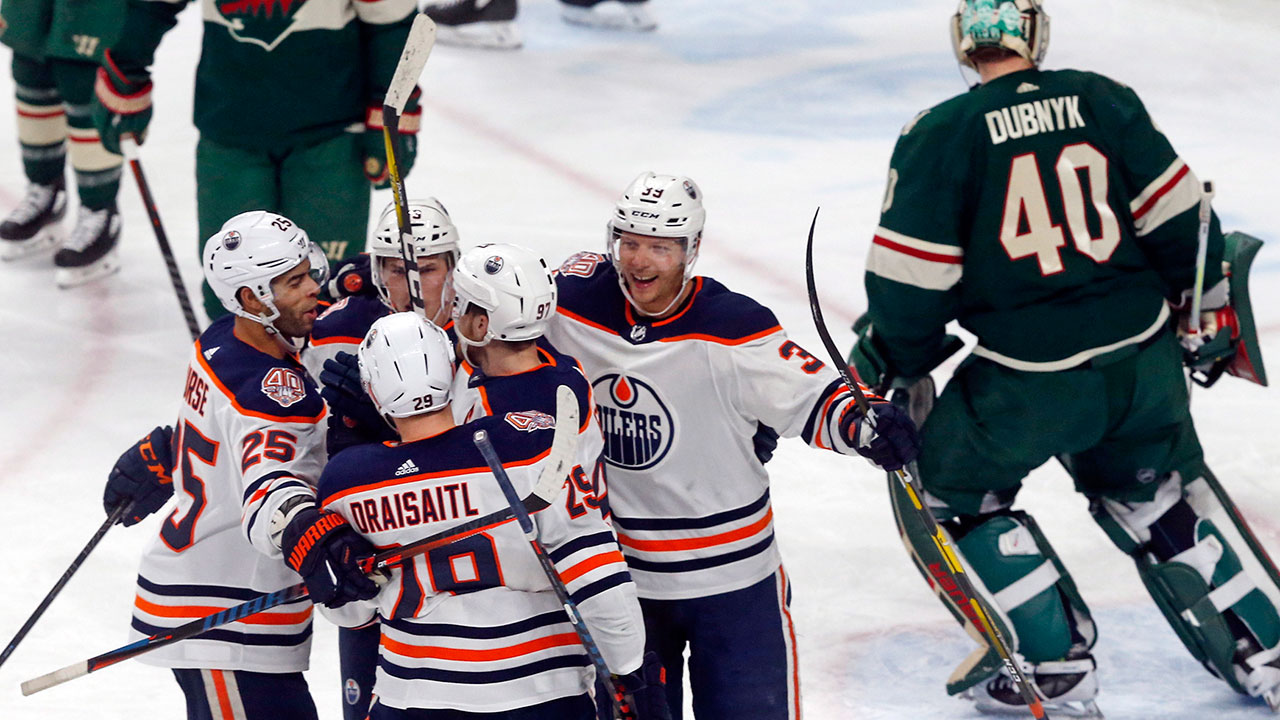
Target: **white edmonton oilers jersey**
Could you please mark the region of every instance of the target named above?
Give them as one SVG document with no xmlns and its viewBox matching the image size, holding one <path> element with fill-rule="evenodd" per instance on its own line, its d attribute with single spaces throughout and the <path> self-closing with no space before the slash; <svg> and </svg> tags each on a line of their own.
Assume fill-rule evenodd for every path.
<svg viewBox="0 0 1280 720">
<path fill-rule="evenodd" d="M 380 656 L 374 690 L 380 704 L 395 708 L 448 708 L 473 712 L 496 713 L 590 692 L 595 674 L 564 610 L 553 593 L 533 551 L 514 520 L 507 520 L 394 567 L 391 578 L 371 604 L 353 603 L 324 613 L 340 625 L 361 626 L 376 612 L 381 619 Z M 511 400 L 529 409 L 510 412 L 494 406 L 495 414 L 412 443 L 365 444 L 340 451 L 325 468 L 318 489 L 323 506 L 341 514 L 379 549 L 402 546 L 508 507 L 504 494 L 471 440 L 474 430 L 486 429 L 519 495 L 530 491 L 550 450 L 555 416 L 536 408 L 553 408 L 560 378 L 542 371 L 512 376 Z M 540 537 L 613 673 L 627 673 L 640 667 L 645 633 L 635 590 L 613 533 L 598 510 L 579 494 L 562 493 L 550 506 L 533 514 Z M 588 416 L 584 378 L 574 385 L 583 415 Z"/>
<path fill-rule="evenodd" d="M 746 588 L 773 573 L 781 565 L 773 525 L 767 472 L 755 456 L 752 439 L 761 422 L 786 437 L 799 436 L 813 446 L 848 454 L 855 452 L 839 434 L 838 421 L 845 412 L 857 412 L 853 397 L 832 369 L 790 340 L 770 310 L 708 278 L 696 277 L 691 297 L 671 317 L 656 321 L 635 314 L 620 289 L 609 257 L 594 253 L 580 253 L 569 258 L 558 271 L 559 307 L 546 337 L 558 348 L 579 359 L 591 382 L 603 433 L 613 522 L 642 598 L 667 599 L 699 597 Z"/>
<path fill-rule="evenodd" d="M 177 502 L 141 560 L 132 623 L 134 639 L 155 634 L 300 582 L 269 537 L 270 517 L 282 501 L 298 494 L 314 496 L 313 485 L 325 462 L 324 402 L 296 359 L 277 360 L 235 338 L 233 315 L 214 322 L 195 344 L 173 442 L 175 465 L 172 478 Z M 170 668 L 205 668 L 289 673 L 307 668 L 311 634 L 312 603 L 304 600 L 264 612 L 146 654 L 142 661 Z"/>
<path fill-rule="evenodd" d="M 330 305 L 316 320 L 306 346 L 300 354 L 301 362 L 318 384 L 324 361 L 334 358 L 339 351 L 355 354 L 369 329 L 376 320 L 390 313 L 389 308 L 375 295 L 368 294 L 345 297 Z"/>
</svg>

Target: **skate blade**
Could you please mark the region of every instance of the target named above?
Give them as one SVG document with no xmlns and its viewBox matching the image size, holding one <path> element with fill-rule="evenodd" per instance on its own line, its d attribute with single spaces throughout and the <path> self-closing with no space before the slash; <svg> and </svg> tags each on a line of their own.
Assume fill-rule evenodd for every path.
<svg viewBox="0 0 1280 720">
<path fill-rule="evenodd" d="M 60 243 L 61 237 L 60 229 L 53 227 L 46 227 L 37 232 L 31 239 L 20 241 L 0 240 L 0 260 L 7 261 L 12 261 L 34 256 L 52 250 Z"/>
<path fill-rule="evenodd" d="M 55 283 L 59 288 L 67 289 L 86 284 L 113 274 L 119 271 L 121 267 L 117 251 L 113 250 L 92 264 L 83 267 L 71 268 L 58 268 L 55 274 Z"/>
<path fill-rule="evenodd" d="M 522 47 L 522 38 L 513 21 L 496 21 L 494 22 L 477 22 L 459 26 L 437 25 L 437 41 L 444 45 L 490 49 L 514 50 Z"/>
<path fill-rule="evenodd" d="M 657 22 L 644 6 L 612 2 L 605 2 L 590 8 L 571 6 L 562 6 L 562 18 L 566 23 L 604 29 L 643 32 L 651 31 L 657 28 Z"/>
<path fill-rule="evenodd" d="M 1263 694 L 1264 699 L 1273 713 L 1280 714 L 1280 687 L 1277 687 Z"/>
</svg>

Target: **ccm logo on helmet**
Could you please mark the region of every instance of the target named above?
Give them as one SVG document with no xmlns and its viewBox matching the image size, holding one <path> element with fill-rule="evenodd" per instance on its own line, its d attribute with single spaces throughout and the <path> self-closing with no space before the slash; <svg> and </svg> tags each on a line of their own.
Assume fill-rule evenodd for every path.
<svg viewBox="0 0 1280 720">
<path fill-rule="evenodd" d="M 637 377 L 611 373 L 598 378 L 593 384 L 597 401 L 597 416 L 603 432 L 605 444 L 603 454 L 607 462 L 618 467 L 633 470 L 647 469 L 659 464 L 670 450 L 674 437 L 673 415 L 650 383 Z"/>
<path fill-rule="evenodd" d="M 649 212 L 641 210 L 632 210 L 631 213 L 632 216 L 647 219 L 656 219 L 660 217 L 660 215 L 656 213 Z"/>
</svg>

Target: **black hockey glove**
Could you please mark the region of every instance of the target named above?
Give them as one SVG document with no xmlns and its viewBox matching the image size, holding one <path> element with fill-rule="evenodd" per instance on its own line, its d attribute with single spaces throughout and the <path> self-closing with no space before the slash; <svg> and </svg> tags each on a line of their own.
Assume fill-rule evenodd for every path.
<svg viewBox="0 0 1280 720">
<path fill-rule="evenodd" d="M 665 671 L 655 652 L 646 652 L 640 668 L 633 672 L 622 676 L 613 676 L 612 680 L 615 688 L 617 704 L 622 709 L 622 720 L 671 720 L 671 715 L 667 702 L 665 687 Z"/>
<path fill-rule="evenodd" d="M 366 253 L 359 254 L 336 262 L 326 289 L 331 298 L 335 301 L 354 295 L 376 295 L 376 289 L 372 281 L 371 273 L 370 256 Z"/>
<path fill-rule="evenodd" d="M 757 423 L 757 431 L 752 439 L 755 454 L 759 461 L 763 465 L 770 461 L 778 445 L 779 435 L 773 428 L 762 423 Z"/>
<path fill-rule="evenodd" d="M 281 547 L 287 564 L 303 578 L 311 598 L 316 603 L 335 608 L 350 602 L 372 598 L 379 592 L 379 585 L 362 571 L 359 561 L 375 554 L 375 548 L 352 528 L 340 514 L 312 507 L 298 512 L 285 528 L 281 537 Z"/>
<path fill-rule="evenodd" d="M 174 462 L 171 445 L 173 432 L 171 427 L 157 427 L 122 454 L 110 471 L 103 497 L 104 508 L 109 516 L 122 502 L 131 505 L 119 522 L 126 526 L 134 525 L 162 507 L 173 494 L 172 474 Z"/>
<path fill-rule="evenodd" d="M 392 440 L 398 437 L 378 413 L 371 400 L 366 394 L 361 383 L 357 357 L 351 353 L 339 352 L 336 357 L 325 361 L 319 378 L 323 386 L 321 393 L 333 415 L 330 421 L 330 440 L 339 440 L 341 447 L 331 445 L 328 450 L 331 456 L 344 447 L 354 444 Z"/>
<path fill-rule="evenodd" d="M 874 417 L 872 423 L 867 422 L 861 412 L 849 411 L 841 418 L 840 429 L 847 441 L 860 454 L 884 470 L 895 471 L 916 459 L 920 452 L 920 439 L 915 425 L 906 411 L 886 401 L 871 402 L 871 411 Z"/>
</svg>

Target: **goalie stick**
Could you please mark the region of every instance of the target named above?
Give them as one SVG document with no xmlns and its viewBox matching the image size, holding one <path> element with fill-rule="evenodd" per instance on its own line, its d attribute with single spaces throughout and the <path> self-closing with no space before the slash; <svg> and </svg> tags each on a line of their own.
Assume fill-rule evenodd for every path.
<svg viewBox="0 0 1280 720">
<path fill-rule="evenodd" d="M 969 600 L 977 627 L 997 652 L 1033 716 L 1038 719 L 1048 718 L 1036 690 L 1012 654 L 998 627 L 990 619 L 991 613 L 977 595 L 949 541 L 929 509 L 924 506 L 917 480 L 905 468 L 894 471 L 947 566 L 947 570 L 959 589 Z M 842 380 L 854 395 L 857 406 L 874 429 L 875 421 L 874 412 L 831 337 L 824 321 L 817 294 L 813 268 L 813 243 L 819 209 L 815 213 L 809 231 L 806 252 L 806 277 L 809 303 L 818 334 Z"/>
<path fill-rule="evenodd" d="M 78 555 L 9 643 L 0 654 L 0 666 L 4 663 L 39 619 L 111 527 L 121 519 L 131 504 L 121 503 L 113 509 Z"/>
<path fill-rule="evenodd" d="M 383 129 L 388 171 L 400 236 L 400 252 L 404 265 L 412 310 L 426 319 L 425 306 L 413 243 L 411 224 L 408 215 L 408 199 L 400 169 L 400 140 L 399 127 L 400 117 L 424 67 L 435 42 L 436 26 L 429 16 L 419 13 L 414 19 L 403 52 L 395 70 L 383 104 Z"/>
<path fill-rule="evenodd" d="M 197 340 L 200 335 L 200 328 L 192 307 L 190 299 L 180 273 L 141 164 L 136 140 L 132 134 L 124 134 L 120 139 L 120 146 L 135 178 L 143 203 L 148 215 L 171 281 L 192 340 Z"/>
<path fill-rule="evenodd" d="M 308 598 L 305 584 L 300 583 L 284 589 L 256 597 L 241 604 L 149 637 L 26 681 L 21 686 L 23 695 L 27 696 L 181 640 L 195 637 L 207 631 L 257 614 L 275 607 Z M 546 462 L 531 493 L 522 500 L 521 505 L 526 512 L 536 512 L 549 506 L 559 495 L 573 466 L 578 443 L 578 408 L 576 401 L 566 408 L 564 418 L 560 415 L 561 407 L 558 401 L 556 423 L 551 448 Z M 366 574 L 389 568 L 403 561 L 466 538 L 514 519 L 514 511 L 510 506 L 406 545 L 381 552 L 365 561 Z"/>
<path fill-rule="evenodd" d="M 521 501 L 506 472 L 485 430 L 477 430 L 473 436 L 473 442 L 481 453 L 501 488 L 520 527 L 538 560 L 556 596 L 569 618 L 596 671 L 597 676 L 608 692 L 613 705 L 615 718 L 628 719 L 632 716 L 624 711 L 618 699 L 610 671 L 576 604 L 571 598 L 566 586 L 541 542 L 528 510 Z M 560 386 L 557 390 L 557 429 L 566 409 L 572 409 L 576 415 L 577 399 L 568 387 Z"/>
</svg>

